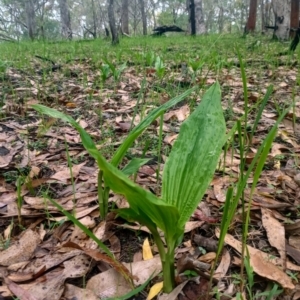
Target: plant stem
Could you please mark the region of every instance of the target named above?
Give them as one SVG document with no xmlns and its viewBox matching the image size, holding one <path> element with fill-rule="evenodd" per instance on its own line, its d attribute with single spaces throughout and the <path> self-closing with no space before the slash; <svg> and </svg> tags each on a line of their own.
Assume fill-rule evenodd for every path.
<svg viewBox="0 0 300 300">
<path fill-rule="evenodd" d="M 163 289 L 165 293 L 169 293 L 174 289 L 175 285 L 175 276 L 174 257 L 174 252 L 175 248 L 174 247 L 170 247 L 168 250 L 168 251 L 165 256 L 165 261 L 162 261 L 163 273 L 164 280 L 163 285 Z"/>
<path fill-rule="evenodd" d="M 157 230 L 151 230 L 154 240 L 158 248 L 162 265 L 163 277 L 163 288 L 165 293 L 169 293 L 174 289 L 175 285 L 175 273 L 174 262 L 175 242 L 171 242 L 169 246 L 169 244 L 167 241 L 168 249 L 166 253 L 163 242 Z"/>
</svg>

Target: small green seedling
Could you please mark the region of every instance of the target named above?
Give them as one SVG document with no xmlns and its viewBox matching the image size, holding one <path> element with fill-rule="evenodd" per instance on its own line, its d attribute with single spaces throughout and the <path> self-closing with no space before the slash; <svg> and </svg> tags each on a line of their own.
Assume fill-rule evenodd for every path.
<svg viewBox="0 0 300 300">
<path fill-rule="evenodd" d="M 151 52 L 146 52 L 148 53 L 144 54 L 144 58 L 145 60 L 146 66 L 153 66 L 153 65 L 155 61 L 155 55 L 153 51 L 149 51 Z"/>
<path fill-rule="evenodd" d="M 159 56 L 157 56 L 155 62 L 155 67 L 156 73 L 159 79 L 162 79 L 165 73 L 165 66 L 163 62 Z"/>
<path fill-rule="evenodd" d="M 104 83 L 108 78 L 110 75 L 111 70 L 110 69 L 109 65 L 105 64 L 103 64 L 100 66 L 101 74 L 101 78 Z"/>
<path fill-rule="evenodd" d="M 189 61 L 189 65 L 192 69 L 194 73 L 202 67 L 203 63 L 201 60 L 194 60 L 190 59 Z"/>
</svg>

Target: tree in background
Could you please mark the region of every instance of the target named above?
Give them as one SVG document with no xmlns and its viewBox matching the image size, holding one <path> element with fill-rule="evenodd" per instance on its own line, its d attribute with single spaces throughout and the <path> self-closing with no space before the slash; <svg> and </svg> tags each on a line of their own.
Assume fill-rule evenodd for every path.
<svg viewBox="0 0 300 300">
<path fill-rule="evenodd" d="M 187 3 L 187 7 L 189 12 L 190 30 L 192 35 L 197 35 L 204 34 L 206 33 L 206 29 L 203 12 L 202 4 L 202 0 L 188 0 Z"/>
<path fill-rule="evenodd" d="M 28 33 L 29 36 L 31 40 L 34 40 L 36 36 L 36 20 L 35 9 L 34 5 L 33 0 L 26 0 L 25 5 L 26 18 L 26 22 Z"/>
<path fill-rule="evenodd" d="M 175 25 L 185 30 L 187 29 L 194 34 L 213 33 L 221 33 L 242 32 L 245 26 L 250 31 L 254 30 L 255 24 L 252 11 L 256 12 L 255 3 L 261 18 L 256 17 L 256 28 L 261 28 L 263 32 L 266 25 L 275 26 L 274 7 L 276 11 L 276 25 L 279 29 L 274 33 L 281 39 L 289 38 L 289 33 L 294 34 L 289 28 L 297 28 L 297 6 L 299 0 L 204 0 L 114 0 L 114 11 L 116 32 L 120 30 L 126 34 L 138 35 L 145 34 L 155 27 L 164 25 L 169 26 Z M 36 39 L 43 38 L 66 38 L 77 37 L 94 38 L 105 35 L 105 27 L 109 28 L 108 5 L 107 0 L 0 0 L 0 39 L 9 40 L 18 40 L 24 38 Z M 296 9 L 292 9 L 294 16 L 289 15 L 291 2 Z M 61 23 L 61 32 L 57 35 L 57 22 Z"/>
<path fill-rule="evenodd" d="M 291 12 L 291 0 L 284 0 L 286 1 L 278 0 L 273 0 L 273 8 L 275 16 L 275 27 L 274 36 L 279 39 L 282 40 L 287 40 L 289 37 L 290 28 Z"/>
<path fill-rule="evenodd" d="M 146 15 L 145 10 L 144 0 L 139 0 L 140 7 L 142 20 L 143 28 L 143 35 L 147 35 L 147 19 Z"/>
<path fill-rule="evenodd" d="M 250 0 L 250 4 L 248 20 L 246 25 L 245 28 L 245 33 L 254 32 L 256 23 L 257 5 L 257 0 Z"/>
<path fill-rule="evenodd" d="M 299 0 L 291 0 L 291 15 L 290 26 L 291 30 L 290 31 L 290 37 L 294 38 L 296 31 L 299 27 Z"/>
<path fill-rule="evenodd" d="M 60 19 L 61 21 L 61 32 L 63 37 L 65 38 L 72 39 L 72 35 L 71 20 L 69 8 L 67 2 L 67 0 L 59 0 Z"/>
<path fill-rule="evenodd" d="M 121 18 L 122 33 L 129 34 L 129 5 L 128 0 L 122 0 Z"/>
<path fill-rule="evenodd" d="M 112 44 L 115 45 L 119 43 L 118 32 L 116 28 L 115 16 L 114 9 L 114 0 L 108 0 L 108 17 L 110 29 L 112 37 Z"/>
<path fill-rule="evenodd" d="M 91 0 L 92 7 L 93 23 L 93 34 L 92 34 L 94 38 L 97 38 L 97 21 L 96 23 L 97 17 L 96 12 L 95 1 L 93 0 Z"/>
</svg>

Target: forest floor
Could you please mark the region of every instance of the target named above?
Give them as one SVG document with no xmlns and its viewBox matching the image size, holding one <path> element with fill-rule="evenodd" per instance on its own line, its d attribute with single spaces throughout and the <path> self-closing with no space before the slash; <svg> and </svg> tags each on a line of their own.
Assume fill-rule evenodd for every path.
<svg viewBox="0 0 300 300">
<path fill-rule="evenodd" d="M 253 195 L 247 244 L 252 267 L 241 273 L 241 251 L 243 215 L 242 201 L 238 206 L 214 275 L 213 286 L 209 289 L 209 272 L 196 267 L 199 261 L 211 267 L 216 256 L 218 237 L 216 230 L 220 225 L 227 189 L 238 181 L 240 174 L 240 158 L 238 138 L 233 139 L 225 154 L 221 156 L 221 164 L 197 209 L 187 224 L 183 241 L 175 253 L 177 271 L 185 275 L 176 277 L 178 288 L 166 298 L 161 292 L 157 299 L 203 299 L 208 295 L 208 299 L 300 299 L 300 293 L 300 221 L 300 129 L 299 52 L 279 57 L 278 53 L 287 49 L 289 45 L 273 41 L 267 36 L 249 36 L 245 39 L 235 35 L 192 37 L 178 35 L 158 38 L 125 38 L 115 47 L 103 39 L 66 42 L 40 42 L 12 44 L 0 43 L 0 244 L 0 299 L 105 299 L 150 299 L 149 290 L 162 280 L 161 267 L 157 249 L 148 230 L 136 223 L 129 223 L 118 217 L 112 209 L 129 206 L 123 196 L 110 192 L 109 213 L 105 221 L 100 217 L 97 188 L 97 165 L 84 148 L 78 132 L 66 123 L 37 113 L 30 105 L 39 103 L 62 111 L 71 116 L 91 135 L 102 155 L 109 160 L 133 127 L 153 109 L 192 87 L 196 88 L 188 97 L 164 114 L 162 128 L 162 146 L 159 139 L 160 121 L 156 121 L 135 141 L 122 162 L 121 168 L 134 158 L 150 158 L 135 175 L 135 182 L 159 196 L 161 189 L 161 171 L 179 131 L 180 126 L 201 100 L 202 95 L 214 82 L 219 81 L 222 92 L 222 103 L 228 132 L 245 114 L 245 99 L 238 51 L 245 66 L 248 101 L 248 125 L 251 131 L 259 106 L 271 85 L 273 90 L 260 119 L 246 157 L 246 167 L 250 164 L 258 148 L 284 109 L 293 106 L 281 123 Z M 101 257 L 97 244 L 63 215 L 49 199 L 55 200 L 95 234 L 133 274 L 136 286 L 143 284 L 155 273 L 154 278 L 138 293 L 130 295 L 132 288 L 111 261 Z M 244 192 L 244 209 L 248 207 L 253 176 L 251 176 Z"/>
</svg>

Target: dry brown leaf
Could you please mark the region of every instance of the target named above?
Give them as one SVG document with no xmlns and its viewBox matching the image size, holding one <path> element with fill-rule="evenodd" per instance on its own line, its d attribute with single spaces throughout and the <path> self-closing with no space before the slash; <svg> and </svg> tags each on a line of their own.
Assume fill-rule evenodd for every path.
<svg viewBox="0 0 300 300">
<path fill-rule="evenodd" d="M 268 261 L 266 261 L 259 251 L 254 253 L 255 254 L 250 254 L 250 263 L 253 268 L 254 272 L 261 276 L 262 277 L 275 281 L 282 285 L 282 287 L 290 289 L 294 289 L 295 287 L 290 277 L 277 267 L 273 264 Z"/>
<path fill-rule="evenodd" d="M 247 246 L 249 252 L 250 258 L 250 263 L 254 270 L 254 272 L 261 276 L 277 282 L 285 288 L 292 289 L 295 287 L 290 277 L 275 265 L 279 263 L 282 264 L 281 259 L 275 259 L 272 256 L 262 252 L 250 246 Z M 224 242 L 234 248 L 240 253 L 242 252 L 242 243 L 239 241 L 233 238 L 233 236 L 226 234 Z M 216 235 L 218 238 L 220 233 L 219 229 L 216 229 Z"/>
<path fill-rule="evenodd" d="M 69 284 L 65 284 L 65 288 L 63 296 L 66 300 L 82 299 L 91 300 L 99 300 L 99 296 L 98 298 L 91 290 L 84 288 L 80 288 L 76 286 Z"/>
<path fill-rule="evenodd" d="M 263 225 L 266 230 L 268 238 L 269 243 L 278 250 L 279 253 L 282 260 L 283 265 L 282 266 L 285 271 L 286 267 L 286 259 L 285 238 L 285 231 L 284 227 L 278 220 L 274 218 L 270 210 L 262 208 L 261 210 L 262 214 L 262 221 Z"/>
<path fill-rule="evenodd" d="M 167 294 L 163 294 L 158 296 L 158 300 L 174 300 L 178 299 L 178 295 L 182 292 L 182 290 L 188 282 L 188 281 L 189 280 L 185 281 L 178 285 L 171 293 Z"/>
<path fill-rule="evenodd" d="M 30 292 L 26 290 L 9 279 L 7 278 L 6 277 L 5 282 L 9 289 L 14 295 L 23 300 L 39 300 L 39 298 L 37 298 Z"/>
<path fill-rule="evenodd" d="M 127 293 L 132 290 L 131 285 L 117 272 L 113 269 L 109 269 L 109 270 L 99 274 L 91 278 L 87 283 L 87 289 L 91 290 L 99 297 L 103 298 L 114 297 L 118 297 Z M 134 284 L 140 285 L 144 283 L 151 275 L 155 276 L 161 272 L 161 263 L 159 257 L 154 258 L 146 261 L 141 261 L 129 264 L 123 264 L 132 271 L 133 276 L 138 279 L 134 280 Z"/>
<path fill-rule="evenodd" d="M 213 277 L 219 280 L 225 277 L 230 266 L 231 260 L 231 258 L 229 252 L 225 247 L 223 250 L 221 261 L 214 273 Z"/>
<path fill-rule="evenodd" d="M 95 260 L 96 261 L 103 261 L 111 265 L 112 267 L 126 278 L 126 280 L 130 281 L 135 278 L 133 278 L 130 272 L 125 266 L 125 264 L 121 264 L 123 263 L 117 261 L 117 260 L 110 257 L 106 254 L 104 254 L 96 250 L 90 249 L 84 247 L 80 247 L 80 246 L 76 244 L 71 242 L 67 242 L 64 246 L 65 247 L 69 247 L 82 250 L 83 251 L 89 256 Z"/>
<path fill-rule="evenodd" d="M 2 251 L 0 257 L 0 265 L 4 266 L 8 266 L 12 264 L 27 261 L 30 259 L 33 253 L 37 246 L 40 242 L 41 241 L 39 236 L 37 233 L 30 229 L 29 229 L 24 232 L 23 233 L 18 241 L 8 248 Z"/>
<path fill-rule="evenodd" d="M 116 259 L 118 259 L 120 258 L 121 250 L 121 244 L 119 238 L 115 235 L 113 235 L 109 237 L 110 246 L 110 250 L 114 255 Z"/>
<path fill-rule="evenodd" d="M 204 221 L 188 221 L 187 223 L 186 221 L 184 232 L 185 233 L 189 232 L 197 228 L 199 228 L 206 222 Z"/>
<path fill-rule="evenodd" d="M 67 249 L 69 250 L 65 253 L 61 253 L 57 252 L 46 255 L 43 256 L 30 261 L 30 262 L 26 264 L 26 267 L 20 268 L 20 273 L 31 274 L 29 273 L 35 274 L 39 274 L 42 269 L 44 273 L 45 272 L 59 265 L 65 261 L 71 259 L 76 256 L 79 256 L 82 252 L 79 250 L 71 249 L 73 250 Z M 11 268 L 14 266 L 12 265 L 9 267 Z"/>
<path fill-rule="evenodd" d="M 65 182 L 67 180 L 71 179 L 71 175 L 70 168 L 66 167 L 64 168 L 58 172 L 51 176 L 51 179 L 55 179 L 59 181 Z M 76 178 L 79 174 L 80 170 L 85 164 L 85 162 L 78 165 L 74 165 L 72 168 L 72 174 L 73 178 Z"/>
<path fill-rule="evenodd" d="M 210 263 L 215 260 L 216 256 L 216 253 L 214 252 L 209 252 L 199 257 L 198 260 L 202 262 Z"/>
<path fill-rule="evenodd" d="M 167 135 L 164 139 L 164 143 L 171 145 L 173 145 L 178 136 L 178 134 L 175 134 L 171 135 Z"/>
<path fill-rule="evenodd" d="M 290 236 L 288 240 L 289 244 L 290 245 L 296 249 L 300 250 L 300 236 L 298 235 L 293 235 L 291 236 Z"/>
</svg>

